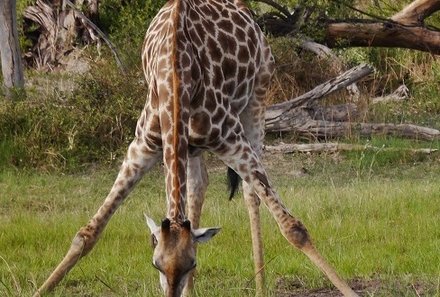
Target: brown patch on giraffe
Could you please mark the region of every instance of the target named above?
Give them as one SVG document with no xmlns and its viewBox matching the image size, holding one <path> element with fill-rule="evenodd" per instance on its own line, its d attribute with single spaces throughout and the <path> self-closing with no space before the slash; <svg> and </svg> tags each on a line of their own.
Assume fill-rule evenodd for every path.
<svg viewBox="0 0 440 297">
<path fill-rule="evenodd" d="M 203 25 L 199 22 L 198 22 L 194 24 L 195 31 L 194 29 L 193 33 L 194 31 L 194 35 L 193 37 L 195 42 L 201 42 L 197 44 L 200 46 L 202 46 L 207 33 Z"/>
<path fill-rule="evenodd" d="M 266 190 L 266 195 L 268 195 L 268 192 L 267 192 L 270 187 L 268 180 L 265 174 L 262 173 L 258 171 L 255 171 L 254 174 L 255 178 L 259 180 L 262 185 L 263 185 Z"/>
<path fill-rule="evenodd" d="M 217 29 L 215 25 L 211 22 L 206 20 L 202 20 L 202 24 L 205 28 L 209 37 L 209 38 L 217 36 L 216 35 L 216 31 Z"/>
<path fill-rule="evenodd" d="M 163 110 L 160 114 L 160 123 L 161 129 L 165 130 L 163 131 L 168 131 L 170 129 L 171 125 L 171 120 L 169 115 L 167 111 L 165 110 Z"/>
<path fill-rule="evenodd" d="M 242 155 L 242 159 L 247 160 L 249 158 L 249 154 L 246 152 L 245 151 Z"/>
<path fill-rule="evenodd" d="M 186 68 L 190 67 L 191 63 L 191 60 L 188 54 L 184 52 L 185 53 L 181 53 L 181 66 L 182 68 Z"/>
<path fill-rule="evenodd" d="M 292 216 L 291 219 L 295 221 L 288 231 L 288 235 L 286 235 L 290 242 L 300 249 L 304 247 L 306 244 L 310 242 L 310 238 L 307 230 L 305 226 L 298 220 L 295 220 Z"/>
<path fill-rule="evenodd" d="M 210 117 L 207 113 L 203 112 L 198 112 L 192 116 L 192 128 L 197 134 L 202 135 L 207 135 L 210 129 L 210 122 L 211 118 Z"/>
<path fill-rule="evenodd" d="M 246 40 L 246 33 L 243 29 L 239 27 L 235 27 L 235 32 L 234 36 L 235 36 L 238 42 L 240 42 L 244 43 Z"/>
<path fill-rule="evenodd" d="M 194 62 L 191 66 L 191 75 L 192 79 L 196 80 L 194 81 L 199 81 L 201 74 L 201 70 L 199 65 L 195 63 Z"/>
<path fill-rule="evenodd" d="M 238 168 L 240 172 L 242 172 L 246 173 L 248 170 L 248 166 L 245 164 L 240 164 Z"/>
<path fill-rule="evenodd" d="M 154 135 L 156 134 L 149 133 L 145 138 L 146 143 L 147 145 L 142 149 L 142 153 L 145 154 L 150 153 L 157 150 L 157 148 L 163 147 L 162 146 L 162 138 L 159 136 Z M 155 147 L 156 149 L 152 149 L 152 147 Z"/>
<path fill-rule="evenodd" d="M 236 81 L 229 81 L 231 82 L 224 83 L 222 89 L 222 91 L 225 96 L 225 98 L 229 98 L 234 94 L 236 85 L 235 82 Z"/>
<path fill-rule="evenodd" d="M 230 35 L 220 30 L 218 34 L 218 40 L 222 49 L 225 52 L 223 53 L 227 53 L 235 55 L 237 48 L 237 44 L 234 38 Z"/>
<path fill-rule="evenodd" d="M 252 64 L 251 63 L 247 69 L 247 73 L 246 77 L 249 79 L 253 77 L 255 74 L 255 66 Z"/>
<path fill-rule="evenodd" d="M 221 29 L 222 30 L 226 32 L 231 34 L 232 33 L 234 28 L 233 24 L 229 21 L 225 19 L 221 19 L 217 24 Z"/>
<path fill-rule="evenodd" d="M 214 7 L 215 9 L 216 10 L 222 12 L 223 12 L 224 9 L 223 8 L 221 4 L 217 3 L 217 1 L 210 1 L 210 5 Z"/>
<path fill-rule="evenodd" d="M 220 129 L 216 128 L 212 128 L 211 131 L 211 133 L 209 135 L 209 143 L 216 143 L 218 141 L 220 134 Z"/>
<path fill-rule="evenodd" d="M 216 112 L 214 113 L 212 117 L 212 121 L 215 123 L 221 122 L 221 120 L 223 120 L 226 114 L 225 110 L 222 108 L 218 108 Z"/>
<path fill-rule="evenodd" d="M 210 57 L 212 61 L 216 62 L 220 62 L 222 55 L 222 51 L 219 47 L 217 42 L 216 41 L 213 37 L 209 36 L 207 42 L 207 46 Z"/>
<path fill-rule="evenodd" d="M 249 52 L 249 53 L 251 57 L 254 57 L 256 53 L 256 47 L 252 40 L 250 39 L 248 39 L 247 45 Z"/>
<path fill-rule="evenodd" d="M 228 143 L 232 144 L 236 144 L 240 138 L 239 137 L 237 134 L 232 132 L 232 133 L 229 134 L 225 140 Z"/>
<path fill-rule="evenodd" d="M 234 23 L 236 27 L 240 27 L 243 28 L 247 26 L 247 24 L 243 18 L 241 14 L 234 13 L 231 15 L 231 19 L 232 23 Z"/>
<path fill-rule="evenodd" d="M 225 81 L 226 80 L 235 77 L 237 73 L 237 65 L 236 61 L 230 58 L 224 58 L 223 62 L 222 63 L 222 68 Z"/>
<path fill-rule="evenodd" d="M 247 71 L 247 67 L 243 66 L 239 66 L 238 68 L 238 72 L 237 77 L 238 79 L 243 80 L 246 78 Z M 242 83 L 247 85 L 247 82 L 244 82 Z"/>
<path fill-rule="evenodd" d="M 126 166 L 124 169 L 123 173 L 126 178 L 131 178 L 129 177 L 133 176 L 134 172 L 133 171 L 130 167 Z"/>
<path fill-rule="evenodd" d="M 155 132 L 156 133 L 160 133 L 160 126 L 159 117 L 157 115 L 153 115 L 149 117 L 149 131 Z"/>
<path fill-rule="evenodd" d="M 215 99 L 215 95 L 213 90 L 210 89 L 206 91 L 205 97 L 204 106 L 207 110 L 208 112 L 213 113 L 215 110 L 217 106 Z"/>
<path fill-rule="evenodd" d="M 229 127 L 235 126 L 236 120 L 230 116 L 229 116 L 223 121 L 222 128 L 222 135 L 223 137 L 227 137 L 228 134 L 229 136 L 230 129 L 229 131 Z"/>
<path fill-rule="evenodd" d="M 241 46 L 239 49 L 238 54 L 238 60 L 241 61 L 245 61 L 249 60 L 250 57 L 249 52 L 245 47 Z"/>
<path fill-rule="evenodd" d="M 221 67 L 218 65 L 214 65 L 213 68 L 213 73 L 214 75 L 212 83 L 213 83 L 213 87 L 218 90 L 221 88 L 224 80 L 223 79 L 223 73 Z M 222 95 L 221 92 L 219 97 L 218 93 L 216 95 L 217 104 L 220 97 L 221 99 Z"/>
<path fill-rule="evenodd" d="M 187 140 L 182 137 L 181 137 L 180 141 L 180 145 L 179 150 L 178 152 L 179 156 L 186 156 L 188 148 L 188 145 Z M 182 166 L 185 167 L 185 165 Z"/>
<path fill-rule="evenodd" d="M 212 10 L 209 6 L 205 5 L 203 6 L 201 6 L 200 9 L 206 16 L 211 16 L 213 20 L 216 20 L 221 17 L 220 16 L 219 12 L 216 10 Z"/>
</svg>

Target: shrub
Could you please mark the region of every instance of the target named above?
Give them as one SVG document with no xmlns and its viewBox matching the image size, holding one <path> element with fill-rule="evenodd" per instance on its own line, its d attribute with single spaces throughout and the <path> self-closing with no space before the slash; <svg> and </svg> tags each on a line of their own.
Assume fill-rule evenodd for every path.
<svg viewBox="0 0 440 297">
<path fill-rule="evenodd" d="M 125 153 L 127 145 L 133 137 L 136 122 L 146 98 L 146 89 L 141 79 L 140 73 L 134 72 L 121 76 L 113 65 L 103 62 L 99 62 L 92 67 L 90 73 L 76 80 L 77 85 L 74 92 L 67 95 L 56 92 L 44 99 L 31 93 L 26 100 L 15 102 L 10 102 L 0 99 L 0 160 L 0 166 L 11 165 L 19 167 L 32 168 L 38 167 L 50 170 L 63 168 L 73 170 L 91 163 L 98 162 L 105 164 L 111 164 Z M 51 83 L 56 85 L 56 81 L 52 76 Z"/>
</svg>

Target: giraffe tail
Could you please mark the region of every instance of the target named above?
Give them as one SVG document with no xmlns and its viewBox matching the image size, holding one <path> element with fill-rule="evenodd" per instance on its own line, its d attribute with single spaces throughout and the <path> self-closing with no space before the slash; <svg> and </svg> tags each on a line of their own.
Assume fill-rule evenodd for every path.
<svg viewBox="0 0 440 297">
<path fill-rule="evenodd" d="M 227 179 L 228 191 L 230 192 L 229 199 L 230 200 L 232 200 L 238 190 L 241 180 L 240 176 L 232 169 L 229 167 L 228 166 L 227 173 Z"/>
</svg>

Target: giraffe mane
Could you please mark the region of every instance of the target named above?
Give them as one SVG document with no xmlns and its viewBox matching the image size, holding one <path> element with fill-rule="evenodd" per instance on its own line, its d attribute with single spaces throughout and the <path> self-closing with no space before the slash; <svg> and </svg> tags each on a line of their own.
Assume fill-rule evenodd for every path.
<svg viewBox="0 0 440 297">
<path fill-rule="evenodd" d="M 174 165 L 173 171 L 176 173 L 173 178 L 173 182 L 175 191 L 170 194 L 175 196 L 169 198 L 173 199 L 175 203 L 174 205 L 175 209 L 174 211 L 175 217 L 170 219 L 177 219 L 183 210 L 181 208 L 181 198 L 184 193 L 180 193 L 181 189 L 177 175 L 179 171 L 179 154 L 178 156 L 179 148 L 179 131 L 183 131 L 180 126 L 182 125 L 181 120 L 181 111 L 182 107 L 180 103 L 180 98 L 181 94 L 180 89 L 180 80 L 178 71 L 180 67 L 179 56 L 177 42 L 177 33 L 180 22 L 181 4 L 181 0 L 176 0 L 175 7 L 175 11 L 173 17 L 173 26 L 172 61 L 173 75 L 172 79 L 173 83 L 173 132 L 172 136 L 173 142 L 173 153 Z"/>
</svg>

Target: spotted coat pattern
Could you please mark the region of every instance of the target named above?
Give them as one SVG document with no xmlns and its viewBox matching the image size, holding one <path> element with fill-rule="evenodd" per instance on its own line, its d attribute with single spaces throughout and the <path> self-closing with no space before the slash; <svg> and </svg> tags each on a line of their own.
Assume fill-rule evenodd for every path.
<svg viewBox="0 0 440 297">
<path fill-rule="evenodd" d="M 142 53 L 142 64 L 149 89 L 146 103 L 137 123 L 136 132 L 112 189 L 102 205 L 86 226 L 78 232 L 66 256 L 36 294 L 52 289 L 74 265 L 78 260 L 92 249 L 112 215 L 144 174 L 162 158 L 164 166 L 167 203 L 166 218 L 159 227 L 147 217 L 154 245 L 153 264 L 160 272 L 162 286 L 167 297 L 181 296 L 184 286 L 191 287 L 192 272 L 196 264 L 195 254 L 197 242 L 204 242 L 218 232 L 217 228 L 197 229 L 203 202 L 207 179 L 200 152 L 206 150 L 213 152 L 228 166 L 238 173 L 244 182 L 243 190 L 250 217 L 257 287 L 257 292 L 263 292 L 263 263 L 259 205 L 262 200 L 275 219 L 282 233 L 289 242 L 307 255 L 346 296 L 357 296 L 316 251 L 303 224 L 290 214 L 272 187 L 259 158 L 264 134 L 264 108 L 263 99 L 274 69 L 274 60 L 269 47 L 260 29 L 241 0 L 169 0 L 159 12 L 152 22 L 147 32 Z"/>
</svg>

